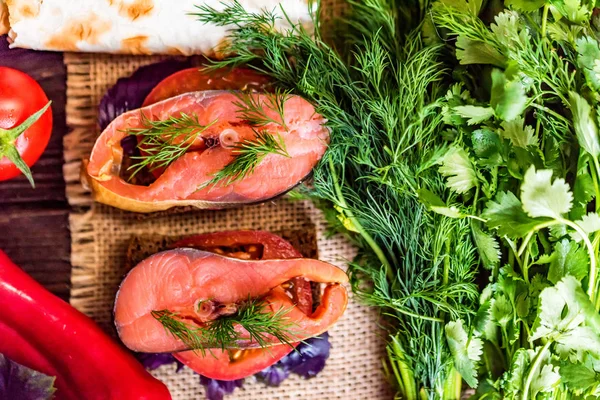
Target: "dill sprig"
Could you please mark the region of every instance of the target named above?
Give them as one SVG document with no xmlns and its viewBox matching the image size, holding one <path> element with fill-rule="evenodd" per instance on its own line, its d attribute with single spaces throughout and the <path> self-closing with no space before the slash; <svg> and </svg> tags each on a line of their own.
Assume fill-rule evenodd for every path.
<svg viewBox="0 0 600 400">
<path fill-rule="evenodd" d="M 236 157 L 221 170 L 214 174 L 213 178 L 199 187 L 201 189 L 210 185 L 221 183 L 225 186 L 230 185 L 240 180 L 253 173 L 257 165 L 269 154 L 277 154 L 286 157 L 290 157 L 286 149 L 285 143 L 279 134 L 272 134 L 265 131 L 254 130 L 255 135 L 255 139 L 247 139 L 237 143 L 234 147 L 233 153 Z"/>
<path fill-rule="evenodd" d="M 286 130 L 288 129 L 285 123 L 285 116 L 284 111 L 285 103 L 288 99 L 291 93 L 278 90 L 274 93 L 266 93 L 260 96 L 247 92 L 234 92 L 239 101 L 233 104 L 238 107 L 238 113 L 240 117 L 251 125 L 257 127 L 263 127 L 269 124 L 274 124 L 280 126 Z M 275 111 L 277 115 L 276 119 L 269 116 L 267 111 Z M 261 97 L 265 99 L 261 101 Z"/>
<path fill-rule="evenodd" d="M 233 314 L 221 316 L 200 326 L 189 323 L 182 319 L 178 313 L 167 310 L 155 310 L 150 313 L 168 332 L 181 341 L 190 349 L 200 351 L 204 356 L 206 351 L 215 348 L 225 349 L 238 347 L 238 342 L 246 338 L 236 331 L 236 325 L 243 327 L 248 333 L 250 340 L 255 341 L 262 349 L 270 346 L 269 336 L 275 337 L 281 343 L 291 345 L 296 334 L 293 330 L 295 324 L 286 316 L 290 310 L 281 308 L 274 312 L 268 311 L 268 304 L 262 299 L 250 299 L 241 303 L 238 308 Z"/>
<path fill-rule="evenodd" d="M 216 120 L 206 125 L 199 124 L 197 115 L 192 114 L 180 113 L 179 116 L 170 116 L 165 120 L 151 120 L 144 113 L 140 113 L 140 120 L 142 124 L 143 128 L 128 129 L 126 134 L 141 137 L 137 147 L 143 149 L 145 154 L 131 158 L 137 161 L 127 169 L 133 170 L 130 179 L 146 167 L 148 167 L 150 171 L 167 166 L 185 154 L 192 145 L 196 138 L 216 122 Z"/>
</svg>

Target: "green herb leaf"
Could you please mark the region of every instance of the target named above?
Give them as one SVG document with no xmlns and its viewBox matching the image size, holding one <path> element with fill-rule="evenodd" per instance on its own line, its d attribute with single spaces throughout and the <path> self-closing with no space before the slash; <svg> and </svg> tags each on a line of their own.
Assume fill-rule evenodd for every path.
<svg viewBox="0 0 600 400">
<path fill-rule="evenodd" d="M 576 40 L 576 46 L 578 54 L 577 60 L 578 66 L 584 73 L 588 86 L 593 90 L 600 90 L 600 49 L 597 41 L 593 38 L 589 36 L 584 36 Z"/>
<path fill-rule="evenodd" d="M 545 0 L 507 0 L 505 3 L 507 6 L 513 9 L 525 12 L 531 12 L 536 11 L 543 7 L 546 2 Z"/>
<path fill-rule="evenodd" d="M 456 56 L 462 65 L 477 64 L 490 64 L 499 67 L 505 67 L 506 60 L 491 44 L 480 41 L 472 40 L 462 35 L 458 35 L 456 43 Z M 493 114 L 493 108 L 492 110 L 492 116 Z"/>
<path fill-rule="evenodd" d="M 521 188 L 521 196 L 523 203 L 523 208 L 529 216 L 534 218 L 541 217 L 547 217 L 555 219 L 560 219 L 562 215 L 569 212 L 572 206 L 573 196 L 568 185 L 563 178 L 558 178 L 551 182 L 553 170 L 540 170 L 536 171 L 534 166 L 531 166 L 526 173 Z"/>
<path fill-rule="evenodd" d="M 479 124 L 489 119 L 494 116 L 494 109 L 490 107 L 485 107 L 469 105 L 463 106 L 457 106 L 453 108 L 453 111 L 460 116 L 467 119 L 467 125 L 474 125 Z"/>
<path fill-rule="evenodd" d="M 560 366 L 560 373 L 562 382 L 572 389 L 585 391 L 600 386 L 600 374 L 589 367 L 582 363 L 577 363 L 563 362 Z"/>
<path fill-rule="evenodd" d="M 600 318 L 590 300 L 581 288 L 580 283 L 573 276 L 567 276 L 554 286 L 544 289 L 540 295 L 540 309 L 537 326 L 529 338 L 531 342 L 541 338 L 555 341 L 557 345 L 557 351 L 566 356 L 575 356 L 580 360 L 582 352 L 588 352 L 596 357 L 600 357 L 600 336 L 591 326 L 584 326 L 584 323 L 588 324 L 595 320 L 594 328 L 598 327 L 597 322 Z"/>
<path fill-rule="evenodd" d="M 194 143 L 197 138 L 212 125 L 217 122 L 216 120 L 207 125 L 199 124 L 197 115 L 182 113 L 178 116 L 173 115 L 164 120 L 151 120 L 142 112 L 140 112 L 140 122 L 143 128 L 128 129 L 126 134 L 137 136 L 139 140 L 138 146 L 144 150 L 143 156 L 135 156 L 131 159 L 136 161 L 129 168 L 132 172 L 130 179 L 145 168 L 152 170 L 166 167 L 184 155 Z"/>
<path fill-rule="evenodd" d="M 581 23 L 589 19 L 591 10 L 584 4 L 582 4 L 580 0 L 564 0 L 560 1 L 553 1 L 552 3 L 554 7 L 561 15 L 565 17 L 570 21 L 576 23 Z"/>
<path fill-rule="evenodd" d="M 595 117 L 587 100 L 577 93 L 571 91 L 569 94 L 570 105 L 573 115 L 574 126 L 578 141 L 582 148 L 594 157 L 600 156 L 600 143 L 598 137 L 598 130 Z"/>
<path fill-rule="evenodd" d="M 511 192 L 500 192 L 497 196 L 495 201 L 490 200 L 487 204 L 487 207 L 481 215 L 487 220 L 487 224 L 490 229 L 497 229 L 498 236 L 507 236 L 511 238 L 520 238 L 526 235 L 541 222 L 530 217 L 525 212 L 522 204 L 516 196 Z"/>
<path fill-rule="evenodd" d="M 501 326 L 505 328 L 513 319 L 514 314 L 512 306 L 506 296 L 502 295 L 497 295 L 492 302 L 492 315 L 495 321 Z"/>
<path fill-rule="evenodd" d="M 459 209 L 453 206 L 449 207 L 441 200 L 441 198 L 432 192 L 426 189 L 419 189 L 417 192 L 419 200 L 429 209 L 434 212 L 451 218 L 464 218 L 465 216 Z"/>
<path fill-rule="evenodd" d="M 500 262 L 500 252 L 498 243 L 494 237 L 487 233 L 482 231 L 476 224 L 472 224 L 472 229 L 473 235 L 482 263 L 486 269 L 490 269 Z"/>
<path fill-rule="evenodd" d="M 267 303 L 261 299 L 250 299 L 237 305 L 237 310 L 231 314 L 221 316 L 216 319 L 207 322 L 201 326 L 187 322 L 180 317 L 178 313 L 167 310 L 156 310 L 151 313 L 153 317 L 163 325 L 165 329 L 175 337 L 183 342 L 189 349 L 198 350 L 204 355 L 209 348 L 219 348 L 223 350 L 232 347 L 237 347 L 237 342 L 243 338 L 235 326 L 238 325 L 245 329 L 248 333 L 250 340 L 255 341 L 262 349 L 269 346 L 268 336 L 275 336 L 281 343 L 290 345 L 294 334 L 292 330 L 294 323 L 286 316 L 289 310 L 282 308 L 272 313 Z"/>
<path fill-rule="evenodd" d="M 580 228 L 582 228 L 585 233 L 590 234 L 600 230 L 600 216 L 596 213 L 591 212 L 587 214 L 582 217 L 582 219 L 575 222 Z M 577 242 L 584 240 L 578 232 L 571 232 L 571 237 Z"/>
<path fill-rule="evenodd" d="M 447 152 L 441 161 L 442 166 L 439 168 L 439 172 L 445 177 L 447 178 L 447 187 L 458 193 L 465 193 L 477 186 L 477 177 L 472 163 L 464 149 L 456 147 L 451 147 Z"/>
<path fill-rule="evenodd" d="M 523 83 L 518 79 L 512 80 L 508 80 L 503 72 L 495 68 L 492 72 L 492 84 L 490 104 L 494 110 L 497 117 L 505 121 L 510 121 L 518 117 L 522 114 L 526 107 L 528 100 Z"/>
<path fill-rule="evenodd" d="M 512 396 L 512 398 L 516 398 L 523 390 L 525 377 L 530 363 L 530 358 L 526 348 L 519 348 L 515 353 L 510 363 L 510 370 L 506 372 L 502 380 L 502 386 L 506 395 Z"/>
<path fill-rule="evenodd" d="M 269 154 L 274 154 L 289 158 L 290 156 L 287 152 L 283 138 L 278 134 L 271 134 L 266 131 L 255 131 L 256 137 L 251 140 L 245 140 L 235 145 L 233 153 L 236 157 L 228 164 L 214 175 L 212 179 L 200 186 L 199 189 L 219 183 L 225 186 L 227 186 L 239 181 L 252 174 L 260 162 Z"/>
<path fill-rule="evenodd" d="M 589 257 L 585 249 L 573 242 L 563 239 L 555 245 L 555 250 L 549 267 L 548 278 L 554 285 L 568 275 L 571 275 L 580 281 L 588 274 L 588 269 Z"/>
<path fill-rule="evenodd" d="M 526 148 L 529 146 L 538 146 L 538 142 L 533 127 L 524 125 L 524 120 L 522 117 L 518 117 L 510 121 L 504 121 L 501 123 L 502 129 L 500 133 L 502 137 L 510 141 L 512 145 L 517 147 Z"/>
<path fill-rule="evenodd" d="M 532 381 L 531 386 L 532 397 L 536 398 L 535 396 L 539 393 L 543 393 L 552 392 L 558 384 L 560 380 L 560 376 L 558 367 L 551 364 L 545 364 L 534 378 Z"/>
<path fill-rule="evenodd" d="M 473 336 L 470 337 L 464 329 L 462 320 L 449 322 L 445 327 L 446 337 L 454 359 L 454 363 L 455 367 L 469 386 L 473 388 L 477 387 L 478 382 L 477 377 L 477 365 L 480 360 L 482 352 L 483 342 L 479 337 Z"/>
</svg>

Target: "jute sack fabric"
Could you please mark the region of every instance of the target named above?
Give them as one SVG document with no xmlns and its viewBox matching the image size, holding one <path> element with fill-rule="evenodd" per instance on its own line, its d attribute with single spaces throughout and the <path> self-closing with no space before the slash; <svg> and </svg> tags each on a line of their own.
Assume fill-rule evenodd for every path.
<svg viewBox="0 0 600 400">
<path fill-rule="evenodd" d="M 71 299 L 72 305 L 93 318 L 108 332 L 113 335 L 112 314 L 115 293 L 126 271 L 128 245 L 133 237 L 152 235 L 178 236 L 217 231 L 241 229 L 257 229 L 277 232 L 313 230 L 319 258 L 345 268 L 345 263 L 355 255 L 355 249 L 341 236 L 327 238 L 325 234 L 326 227 L 321 214 L 310 202 L 281 199 L 261 205 L 222 211 L 194 211 L 186 213 L 167 213 L 146 217 L 94 203 L 78 181 L 81 159 L 88 157 L 94 142 L 100 132 L 96 122 L 98 105 L 103 95 L 119 78 L 128 76 L 141 66 L 159 61 L 162 57 L 145 57 L 90 54 L 65 54 L 65 61 L 67 68 L 67 122 L 71 129 L 64 142 L 65 160 L 64 174 L 67 185 L 67 196 L 74 210 L 70 216 L 72 243 L 71 261 L 73 265 Z M 391 392 L 382 372 L 381 361 L 385 355 L 384 334 L 379 328 L 377 311 L 363 306 L 351 299 L 344 317 L 330 331 L 332 350 L 326 368 L 318 377 L 308 380 L 293 375 L 276 389 L 247 378 L 243 388 L 236 390 L 230 399 L 391 399 Z M 152 373 L 168 385 L 175 400 L 203 399 L 205 395 L 197 375 L 187 368 L 177 374 L 173 366 L 164 366 Z"/>
</svg>

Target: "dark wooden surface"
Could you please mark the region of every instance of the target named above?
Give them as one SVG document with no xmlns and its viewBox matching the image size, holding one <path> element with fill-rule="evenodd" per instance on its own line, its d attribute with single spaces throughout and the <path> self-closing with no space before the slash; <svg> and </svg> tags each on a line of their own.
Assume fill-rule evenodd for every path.
<svg viewBox="0 0 600 400">
<path fill-rule="evenodd" d="M 68 214 L 69 210 L 65 195 L 65 186 L 62 173 L 63 157 L 62 140 L 67 131 L 65 119 L 65 107 L 66 95 L 65 90 L 66 74 L 61 54 L 53 53 L 37 53 L 21 50 L 8 50 L 0 37 L 0 66 L 7 66 L 22 70 L 38 81 L 52 102 L 53 120 L 53 133 L 47 149 L 32 170 L 37 187 L 33 190 L 26 179 L 22 177 L 0 183 L 0 249 L 4 250 L 13 260 L 36 279 L 62 298 L 68 299 L 70 275 L 70 239 L 68 225 Z"/>
</svg>

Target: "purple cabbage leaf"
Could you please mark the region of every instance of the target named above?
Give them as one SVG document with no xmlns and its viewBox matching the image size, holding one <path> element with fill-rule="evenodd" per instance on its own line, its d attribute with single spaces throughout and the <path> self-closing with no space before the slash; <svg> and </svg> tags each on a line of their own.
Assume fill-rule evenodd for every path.
<svg viewBox="0 0 600 400">
<path fill-rule="evenodd" d="M 141 67 L 128 77 L 118 79 L 115 85 L 110 88 L 101 100 L 98 112 L 98 122 L 101 130 L 103 130 L 117 117 L 127 111 L 140 108 L 147 96 L 157 84 L 169 76 L 181 70 L 192 67 L 191 61 L 188 59 L 183 60 L 171 59 Z"/>
<path fill-rule="evenodd" d="M 7 399 L 32 400 L 47 400 L 52 398 L 55 391 L 54 384 L 55 378 L 34 370 L 12 361 L 0 353 L 0 399 Z"/>
</svg>

